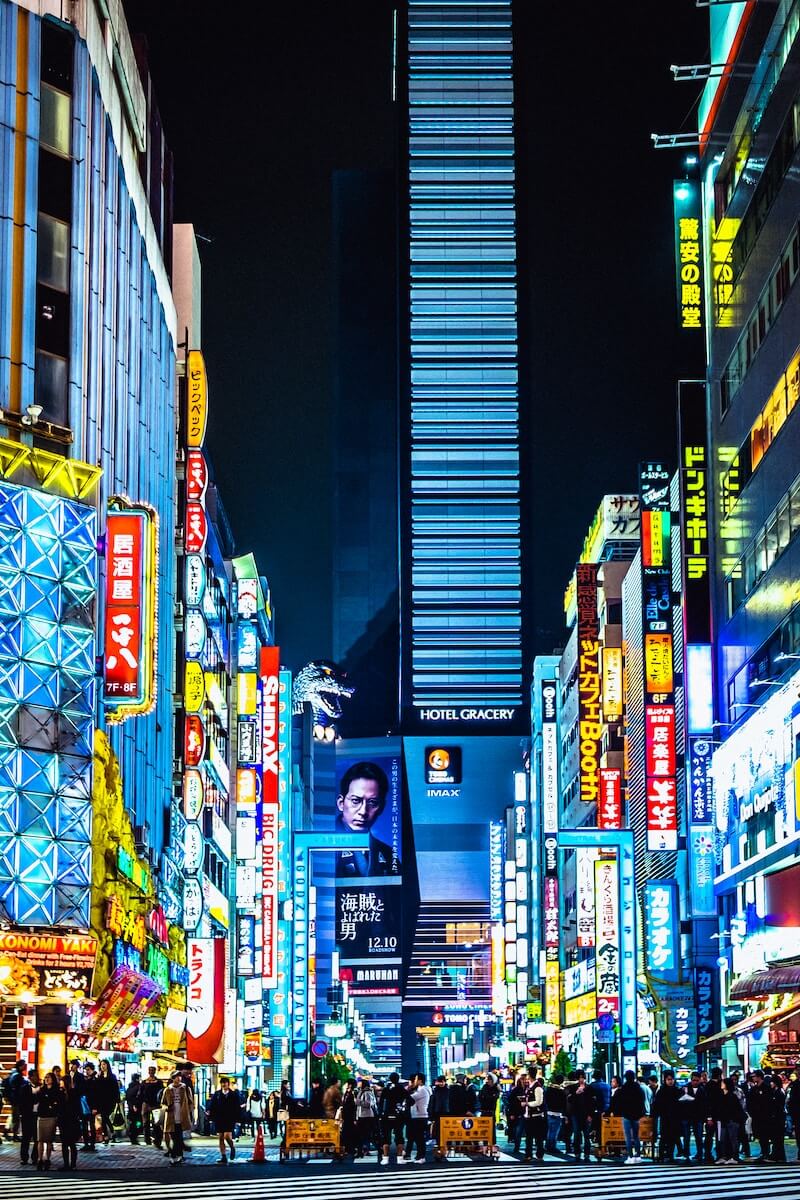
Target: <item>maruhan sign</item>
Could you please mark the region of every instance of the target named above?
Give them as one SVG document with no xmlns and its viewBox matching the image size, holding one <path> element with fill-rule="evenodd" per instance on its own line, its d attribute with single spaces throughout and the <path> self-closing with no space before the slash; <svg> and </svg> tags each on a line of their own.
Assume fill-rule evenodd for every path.
<svg viewBox="0 0 800 1200">
<path fill-rule="evenodd" d="M 499 722 L 510 721 L 514 718 L 517 709 L 511 708 L 425 708 L 420 710 L 420 718 L 425 721 L 435 722 L 440 721 L 495 721 Z"/>
</svg>

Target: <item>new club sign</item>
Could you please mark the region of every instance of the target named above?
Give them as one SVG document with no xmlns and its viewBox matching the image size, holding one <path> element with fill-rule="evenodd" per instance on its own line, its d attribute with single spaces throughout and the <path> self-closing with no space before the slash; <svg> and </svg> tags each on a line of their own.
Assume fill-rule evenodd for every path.
<svg viewBox="0 0 800 1200">
<path fill-rule="evenodd" d="M 109 720 L 118 721 L 148 712 L 153 706 L 156 645 L 156 518 L 152 509 L 115 499 L 107 515 L 104 662 L 104 700 Z"/>
</svg>

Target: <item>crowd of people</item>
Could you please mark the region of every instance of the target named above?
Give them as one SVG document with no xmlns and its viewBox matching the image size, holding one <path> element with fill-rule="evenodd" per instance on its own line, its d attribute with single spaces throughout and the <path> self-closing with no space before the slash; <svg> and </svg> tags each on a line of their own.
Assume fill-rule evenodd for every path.
<svg viewBox="0 0 800 1200">
<path fill-rule="evenodd" d="M 198 1110 L 191 1067 L 176 1070 L 164 1083 L 153 1066 L 123 1087 L 106 1059 L 95 1064 L 74 1059 L 64 1073 L 58 1066 L 41 1075 L 21 1060 L 0 1084 L 0 1093 L 7 1109 L 6 1135 L 19 1143 L 20 1163 L 49 1171 L 56 1143 L 61 1146 L 61 1172 L 76 1168 L 79 1148 L 89 1154 L 122 1138 L 155 1146 L 175 1165 L 188 1153 L 187 1136 L 200 1122 L 218 1137 L 220 1164 L 235 1159 L 237 1138 L 244 1131 L 284 1141 L 287 1121 L 293 1118 L 329 1119 L 339 1125 L 342 1156 L 363 1160 L 373 1153 L 380 1164 L 424 1163 L 440 1144 L 440 1118 L 486 1116 L 492 1120 L 489 1148 L 495 1145 L 498 1128 L 505 1127 L 508 1150 L 528 1162 L 543 1161 L 546 1154 L 577 1162 L 590 1160 L 600 1150 L 607 1152 L 604 1117 L 621 1118 L 626 1163 L 642 1162 L 643 1142 L 656 1161 L 732 1164 L 744 1161 L 786 1163 L 786 1139 L 794 1137 L 800 1164 L 800 1079 L 786 1072 L 694 1071 L 683 1084 L 672 1071 L 638 1077 L 632 1070 L 607 1082 L 600 1071 L 544 1076 L 535 1065 L 519 1073 L 511 1083 L 491 1072 L 480 1078 L 438 1076 L 429 1086 L 424 1074 L 416 1073 L 406 1083 L 394 1072 L 384 1082 L 366 1078 L 312 1082 L 309 1096 L 294 1097 L 287 1081 L 279 1089 L 239 1091 L 229 1077 L 221 1076 L 216 1089 Z"/>
</svg>

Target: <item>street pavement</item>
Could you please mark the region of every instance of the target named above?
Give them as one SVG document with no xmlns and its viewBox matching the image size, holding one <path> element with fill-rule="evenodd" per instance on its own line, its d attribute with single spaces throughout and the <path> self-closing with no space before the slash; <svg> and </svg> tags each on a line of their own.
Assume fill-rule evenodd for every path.
<svg viewBox="0 0 800 1200">
<path fill-rule="evenodd" d="M 49 1174 L 19 1166 L 17 1145 L 7 1143 L 0 1147 L 0 1200 L 17 1200 L 33 1191 L 46 1200 L 152 1200 L 156 1191 L 175 1200 L 263 1200 L 266 1184 L 271 1200 L 339 1200 L 343 1194 L 368 1187 L 370 1200 L 401 1200 L 411 1191 L 417 1200 L 484 1200 L 492 1192 L 502 1192 L 503 1200 L 527 1200 L 537 1191 L 550 1200 L 651 1200 L 749 1200 L 776 1192 L 784 1200 L 800 1199 L 800 1164 L 770 1165 L 743 1164 L 734 1166 L 585 1164 L 553 1159 L 541 1164 L 524 1164 L 504 1155 L 499 1163 L 451 1160 L 446 1163 L 380 1167 L 374 1158 L 358 1166 L 320 1161 L 277 1164 L 277 1146 L 268 1146 L 266 1164 L 252 1164 L 252 1139 L 240 1141 L 235 1162 L 217 1165 L 218 1150 L 211 1139 L 193 1138 L 193 1149 L 185 1165 L 173 1168 L 151 1147 L 122 1144 L 81 1155 L 77 1172 L 61 1173 L 54 1168 L 61 1163 L 58 1149 Z"/>
</svg>

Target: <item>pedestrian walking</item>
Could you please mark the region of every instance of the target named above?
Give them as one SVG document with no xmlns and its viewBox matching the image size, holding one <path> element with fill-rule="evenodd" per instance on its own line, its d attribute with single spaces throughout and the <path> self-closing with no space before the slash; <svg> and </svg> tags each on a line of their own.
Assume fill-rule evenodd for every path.
<svg viewBox="0 0 800 1200">
<path fill-rule="evenodd" d="M 524 1129 L 523 1099 L 526 1087 L 526 1076 L 520 1075 L 505 1097 L 506 1128 L 508 1145 L 515 1153 L 519 1155 Z"/>
<path fill-rule="evenodd" d="M 525 1161 L 532 1161 L 534 1143 L 536 1148 L 536 1159 L 541 1162 L 544 1158 L 547 1120 L 546 1122 L 545 1097 L 543 1081 L 534 1068 L 525 1084 L 522 1099 L 522 1111 L 525 1135 Z"/>
<path fill-rule="evenodd" d="M 320 1080 L 312 1080 L 309 1097 L 308 1112 L 309 1117 L 317 1119 L 324 1117 L 324 1107 L 323 1103 L 324 1095 L 324 1081 Z"/>
<path fill-rule="evenodd" d="M 58 1128 L 60 1136 L 62 1156 L 62 1164 L 59 1170 L 63 1172 L 76 1169 L 78 1156 L 78 1146 L 83 1130 L 83 1113 L 79 1096 L 74 1089 L 69 1089 L 66 1078 L 59 1085 L 61 1093 L 61 1104 L 58 1120 Z"/>
<path fill-rule="evenodd" d="M 141 1077 L 139 1073 L 134 1073 L 125 1091 L 125 1102 L 126 1110 L 124 1122 L 126 1126 L 129 1140 L 132 1145 L 138 1145 L 139 1133 L 142 1126 L 142 1088 Z"/>
<path fill-rule="evenodd" d="M 415 1157 L 413 1161 L 417 1164 L 424 1164 L 426 1160 L 426 1149 L 429 1105 L 431 1093 L 426 1084 L 426 1078 L 424 1074 L 416 1073 L 409 1082 L 410 1120 L 409 1150 L 415 1149 Z"/>
<path fill-rule="evenodd" d="M 613 1098 L 617 1101 L 619 1114 L 622 1116 L 627 1155 L 624 1163 L 633 1164 L 641 1162 L 641 1147 L 639 1134 L 640 1120 L 645 1114 L 645 1097 L 633 1071 L 629 1070 L 625 1072 L 624 1082 Z"/>
<path fill-rule="evenodd" d="M 745 1113 L 740 1100 L 729 1079 L 721 1078 L 719 1082 L 720 1086 L 720 1094 L 717 1107 L 719 1123 L 717 1165 L 731 1165 L 739 1161 L 740 1130 L 745 1118 Z"/>
<path fill-rule="evenodd" d="M 355 1085 L 353 1080 L 347 1080 L 344 1085 L 339 1119 L 341 1127 L 341 1145 L 343 1154 L 355 1157 L 357 1149 L 357 1113 L 355 1097 Z"/>
<path fill-rule="evenodd" d="M 550 1153 L 555 1153 L 558 1149 L 558 1141 L 561 1136 L 566 1119 L 566 1110 L 567 1098 L 564 1086 L 564 1075 L 560 1073 L 553 1074 L 545 1090 L 545 1105 L 547 1116 L 546 1150 Z"/>
<path fill-rule="evenodd" d="M 227 1164 L 226 1145 L 229 1149 L 231 1161 L 235 1159 L 236 1151 L 234 1140 L 234 1131 L 239 1122 L 241 1110 L 241 1101 L 238 1091 L 232 1088 L 229 1076 L 220 1076 L 220 1087 L 212 1096 L 207 1106 L 208 1117 L 213 1121 L 218 1140 L 220 1156 L 218 1160 L 220 1164 Z"/>
<path fill-rule="evenodd" d="M 162 1107 L 165 1113 L 164 1127 L 171 1140 L 170 1158 L 173 1166 L 183 1162 L 185 1149 L 184 1135 L 191 1130 L 192 1120 L 188 1089 L 180 1072 L 176 1071 L 164 1091 L 162 1098 Z"/>
<path fill-rule="evenodd" d="M 95 1079 L 94 1096 L 97 1113 L 99 1114 L 101 1135 L 106 1142 L 112 1143 L 116 1141 L 116 1132 L 112 1118 L 116 1113 L 120 1103 L 121 1095 L 119 1081 L 112 1071 L 108 1060 L 101 1059 L 99 1065 L 99 1073 Z"/>
<path fill-rule="evenodd" d="M 20 1116 L 20 1161 L 22 1165 L 27 1165 L 29 1161 L 35 1166 L 38 1160 L 37 1115 L 38 1094 L 41 1086 L 38 1072 L 33 1068 L 25 1077 L 20 1086 L 17 1099 Z"/>
<path fill-rule="evenodd" d="M 43 1085 L 38 1094 L 37 1108 L 38 1170 L 49 1170 L 59 1117 L 62 1112 L 65 1097 L 65 1093 L 58 1083 L 53 1072 L 49 1071 L 45 1076 Z"/>
<path fill-rule="evenodd" d="M 145 1142 L 148 1145 L 155 1141 L 157 1131 L 159 1139 L 155 1145 L 160 1145 L 161 1131 L 160 1123 L 155 1119 L 160 1110 L 164 1086 L 158 1077 L 156 1067 L 152 1064 L 148 1069 L 147 1076 L 141 1083 L 140 1095 L 142 1130 Z"/>
<path fill-rule="evenodd" d="M 398 1165 L 405 1162 L 405 1133 L 409 1112 L 409 1097 L 407 1089 L 401 1084 L 398 1073 L 394 1072 L 389 1075 L 389 1082 L 383 1090 L 379 1105 L 379 1112 L 382 1140 L 382 1165 L 388 1165 L 391 1146 L 394 1140 Z"/>
<path fill-rule="evenodd" d="M 676 1149 L 681 1150 L 682 1118 L 680 1101 L 683 1095 L 683 1089 L 678 1086 L 673 1071 L 665 1071 L 663 1081 L 653 1098 L 651 1114 L 658 1123 L 659 1138 L 658 1161 L 670 1163 L 674 1162 Z"/>
<path fill-rule="evenodd" d="M 461 1074 L 456 1076 L 456 1080 L 449 1088 L 449 1112 L 451 1116 L 463 1117 L 469 1115 L 474 1115 L 477 1110 L 477 1103 L 474 1089 L 469 1086 L 465 1075 Z"/>
<path fill-rule="evenodd" d="M 267 1098 L 266 1102 L 265 1115 L 269 1136 L 272 1140 L 278 1136 L 278 1114 L 281 1104 L 280 1092 L 276 1089 L 272 1089 Z"/>
<path fill-rule="evenodd" d="M 3 1083 L 3 1099 L 10 1105 L 10 1114 L 6 1126 L 6 1133 L 14 1140 L 18 1140 L 20 1135 L 20 1121 L 19 1098 L 20 1088 L 27 1075 L 28 1069 L 26 1060 L 19 1059 L 10 1074 Z"/>
<path fill-rule="evenodd" d="M 595 1096 L 588 1084 L 584 1070 L 580 1070 L 575 1073 L 575 1079 L 568 1083 L 566 1091 L 567 1097 L 567 1114 L 570 1124 L 571 1132 L 572 1152 L 576 1160 L 580 1160 L 582 1155 L 585 1161 L 590 1160 L 591 1148 L 590 1135 L 596 1103 Z"/>
<path fill-rule="evenodd" d="M 90 1061 L 84 1065 L 83 1078 L 83 1093 L 82 1106 L 83 1116 L 82 1120 L 84 1144 L 83 1149 L 88 1152 L 96 1152 L 97 1133 L 96 1128 L 96 1119 L 98 1111 L 97 1102 L 97 1077 L 94 1065 Z"/>
<path fill-rule="evenodd" d="M 380 1158 L 380 1145 L 376 1127 L 377 1109 L 377 1100 L 374 1091 L 371 1087 L 368 1080 L 362 1078 L 359 1082 L 355 1095 L 356 1113 L 356 1157 L 361 1158 L 367 1156 L 372 1145 L 376 1146 L 376 1153 Z"/>
<path fill-rule="evenodd" d="M 449 1090 L 445 1075 L 440 1075 L 435 1080 L 429 1103 L 429 1118 L 432 1124 L 431 1130 L 434 1143 L 437 1147 L 441 1144 L 440 1131 L 441 1117 L 449 1115 Z"/>
</svg>

